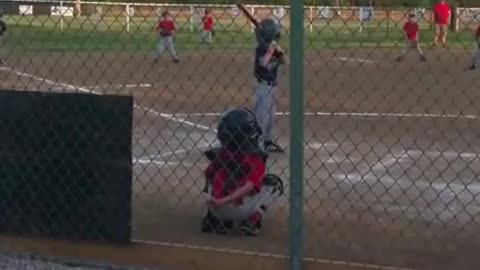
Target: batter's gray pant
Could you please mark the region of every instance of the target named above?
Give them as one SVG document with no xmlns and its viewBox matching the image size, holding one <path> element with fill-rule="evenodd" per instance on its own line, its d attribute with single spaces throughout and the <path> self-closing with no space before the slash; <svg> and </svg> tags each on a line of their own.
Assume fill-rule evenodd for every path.
<svg viewBox="0 0 480 270">
<path fill-rule="evenodd" d="M 420 46 L 420 43 L 415 41 L 406 41 L 405 44 L 404 48 L 401 51 L 401 55 L 402 57 L 406 56 L 409 51 L 413 48 L 414 49 L 416 49 L 417 53 L 421 56 L 423 56 L 424 55 L 422 50 Z"/>
<path fill-rule="evenodd" d="M 247 219 L 256 212 L 263 214 L 266 209 L 270 206 L 275 199 L 281 195 L 279 190 L 274 186 L 262 186 L 261 191 L 252 196 L 248 196 L 244 198 L 243 204 L 239 205 L 230 204 L 217 208 L 209 209 L 212 214 L 216 217 L 223 220 L 229 219 L 230 220 L 243 220 Z"/>
<path fill-rule="evenodd" d="M 273 122 L 274 122 L 276 111 L 276 86 L 271 86 L 264 83 L 258 83 L 255 87 L 255 93 L 256 99 L 254 108 L 254 112 L 256 116 L 258 122 L 261 128 L 262 128 L 264 141 L 271 141 L 272 139 Z"/>
<path fill-rule="evenodd" d="M 165 37 L 160 37 L 157 47 L 156 56 L 155 54 L 155 59 L 158 59 L 164 52 L 166 50 L 171 54 L 174 59 L 177 59 L 176 51 L 175 51 L 173 38 L 172 36 L 169 36 Z"/>
</svg>

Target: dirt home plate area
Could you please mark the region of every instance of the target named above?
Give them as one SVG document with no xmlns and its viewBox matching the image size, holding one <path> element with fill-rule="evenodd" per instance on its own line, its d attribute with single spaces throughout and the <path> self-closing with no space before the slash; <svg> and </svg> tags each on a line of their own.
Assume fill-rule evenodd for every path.
<svg viewBox="0 0 480 270">
<path fill-rule="evenodd" d="M 393 63 L 399 50 L 372 48 L 307 51 L 305 61 L 305 205 L 304 251 L 307 269 L 480 269 L 479 251 L 480 187 L 477 178 L 480 171 L 480 113 L 479 74 L 463 71 L 470 64 L 467 50 L 435 49 L 427 52 L 428 62 L 422 63 L 413 55 L 402 63 Z M 166 266 L 173 269 L 285 269 L 288 250 L 288 191 L 268 212 L 261 235 L 255 238 L 200 234 L 200 221 L 205 212 L 201 190 L 204 183 L 202 173 L 207 164 L 202 152 L 216 142 L 215 129 L 221 112 L 236 106 L 253 106 L 252 50 L 209 50 L 181 51 L 179 64 L 172 64 L 167 55 L 155 65 L 148 53 L 33 53 L 7 58 L 8 64 L 0 68 L 0 79 L 4 89 L 78 92 L 104 94 L 133 95 L 135 100 L 133 147 L 133 245 L 128 247 L 116 247 L 81 244 L 75 252 L 68 242 L 16 239 L 14 246 L 26 246 L 40 254 L 83 257 L 120 264 L 131 264 L 143 266 Z M 279 142 L 287 148 L 287 153 L 271 155 L 268 170 L 278 174 L 288 183 L 289 103 L 288 68 L 282 70 L 276 132 Z"/>
</svg>

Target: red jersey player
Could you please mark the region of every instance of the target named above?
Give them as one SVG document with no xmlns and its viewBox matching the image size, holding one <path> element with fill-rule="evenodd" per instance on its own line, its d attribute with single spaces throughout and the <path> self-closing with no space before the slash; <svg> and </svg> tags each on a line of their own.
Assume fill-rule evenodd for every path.
<svg viewBox="0 0 480 270">
<path fill-rule="evenodd" d="M 174 63 L 179 63 L 178 58 L 175 50 L 174 41 L 174 37 L 176 32 L 176 28 L 175 24 L 170 15 L 171 14 L 167 11 L 162 12 L 162 17 L 158 23 L 155 28 L 159 35 L 159 40 L 155 57 L 154 60 L 156 63 L 165 50 L 169 51 L 173 58 Z"/>
<path fill-rule="evenodd" d="M 441 40 L 442 46 L 446 48 L 447 40 L 447 33 L 451 12 L 450 8 L 446 0 L 439 0 L 438 3 L 434 5 L 433 9 L 435 29 L 434 41 L 434 46 L 438 45 L 439 40 Z"/>
<path fill-rule="evenodd" d="M 419 54 L 421 62 L 422 61 L 426 61 L 426 59 L 420 46 L 419 39 L 419 28 L 418 24 L 415 20 L 415 13 L 411 12 L 410 12 L 408 16 L 408 21 L 404 23 L 403 30 L 405 37 L 405 46 L 402 50 L 401 55 L 395 60 L 400 61 L 402 61 L 410 50 L 412 48 L 416 49 L 417 53 Z"/>
<path fill-rule="evenodd" d="M 213 28 L 214 25 L 213 18 L 210 13 L 210 11 L 209 9 L 205 9 L 205 13 L 203 18 L 202 19 L 203 28 L 201 36 L 202 43 L 206 43 L 210 44 L 212 40 Z"/>
<path fill-rule="evenodd" d="M 221 117 L 217 130 L 217 138 L 221 144 L 220 148 L 207 150 L 206 155 L 210 163 L 205 171 L 206 183 L 204 190 L 207 206 L 207 213 L 202 222 L 201 228 L 203 232 L 226 233 L 238 225 L 244 234 L 253 236 L 258 234 L 262 225 L 262 217 L 275 199 L 283 194 L 283 182 L 278 176 L 265 173 L 268 155 L 264 152 L 262 138 L 262 131 L 253 112 L 245 107 L 241 107 L 229 111 Z"/>
</svg>

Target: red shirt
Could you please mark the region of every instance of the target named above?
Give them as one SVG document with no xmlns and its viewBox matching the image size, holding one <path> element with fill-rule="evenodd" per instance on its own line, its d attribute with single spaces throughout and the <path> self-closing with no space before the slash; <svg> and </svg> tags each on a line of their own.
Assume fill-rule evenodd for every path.
<svg viewBox="0 0 480 270">
<path fill-rule="evenodd" d="M 206 31 L 211 31 L 213 28 L 213 19 L 212 17 L 207 15 L 203 19 L 203 29 Z"/>
<path fill-rule="evenodd" d="M 475 37 L 478 38 L 480 37 L 480 26 L 478 26 L 475 32 Z"/>
<path fill-rule="evenodd" d="M 449 24 L 450 8 L 446 2 L 444 3 L 439 3 L 435 4 L 433 9 L 434 13 L 434 20 L 436 24 Z"/>
<path fill-rule="evenodd" d="M 413 41 L 414 41 L 418 38 L 417 37 L 419 30 L 418 24 L 415 22 L 408 22 L 408 21 L 404 24 L 403 29 L 407 36 L 408 40 Z"/>
<path fill-rule="evenodd" d="M 171 35 L 172 33 L 175 29 L 175 25 L 173 21 L 172 20 L 168 20 L 164 19 L 160 21 L 157 26 L 157 30 L 162 32 L 163 34 L 167 34 Z"/>
<path fill-rule="evenodd" d="M 239 188 L 249 182 L 253 184 L 257 193 L 261 190 L 263 178 L 265 174 L 265 164 L 262 158 L 259 154 L 251 153 L 233 153 L 224 149 L 218 153 L 219 157 L 210 163 L 205 172 L 206 177 L 212 184 L 212 196 L 215 198 L 222 198 L 232 193 Z M 236 202 L 240 205 L 242 202 L 242 198 Z"/>
</svg>

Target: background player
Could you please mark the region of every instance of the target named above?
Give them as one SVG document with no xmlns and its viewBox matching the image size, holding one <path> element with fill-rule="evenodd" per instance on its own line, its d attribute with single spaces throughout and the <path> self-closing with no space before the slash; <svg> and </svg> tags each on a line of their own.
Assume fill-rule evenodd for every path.
<svg viewBox="0 0 480 270">
<path fill-rule="evenodd" d="M 5 23 L 3 19 L 3 10 L 0 10 L 0 46 L 3 43 L 5 34 L 7 30 L 6 24 Z M 6 61 L 2 58 L 0 58 L 0 64 L 2 65 L 6 63 Z"/>
<path fill-rule="evenodd" d="M 280 65 L 286 63 L 285 52 L 276 44 L 280 37 L 280 29 L 276 22 L 272 19 L 268 18 L 259 22 L 259 27 L 256 28 L 255 32 L 257 43 L 255 55 L 254 74 L 257 81 L 255 88 L 256 99 L 254 109 L 255 113 L 263 132 L 265 150 L 269 152 L 283 152 L 283 149 L 273 141 L 272 134 L 274 119 L 276 112 L 276 95 L 278 80 L 278 73 Z"/>
<path fill-rule="evenodd" d="M 443 47 L 445 48 L 447 44 L 447 35 L 449 22 L 450 20 L 451 12 L 450 8 L 448 4 L 445 0 L 441 0 L 436 3 L 433 8 L 434 20 L 435 31 L 433 45 L 437 46 L 440 39 Z"/>
<path fill-rule="evenodd" d="M 159 39 L 156 54 L 153 62 L 157 62 L 160 57 L 166 49 L 172 55 L 174 63 L 178 63 L 179 61 L 175 50 L 174 43 L 174 39 L 176 32 L 176 28 L 175 24 L 168 11 L 164 11 L 162 14 L 162 17 L 156 26 L 156 30 L 159 34 Z"/>
<path fill-rule="evenodd" d="M 405 37 L 405 46 L 402 50 L 401 55 L 395 60 L 399 62 L 403 60 L 407 54 L 412 48 L 416 49 L 416 50 L 420 57 L 420 61 L 427 61 L 420 46 L 419 37 L 419 28 L 418 24 L 415 20 L 415 13 L 411 12 L 408 15 L 408 21 L 404 24 L 403 29 Z"/>
<path fill-rule="evenodd" d="M 474 32 L 475 46 L 475 47 L 472 59 L 472 65 L 467 69 L 472 70 L 476 70 L 480 64 L 480 25 L 479 25 Z"/>
<path fill-rule="evenodd" d="M 205 172 L 206 184 L 204 191 L 207 197 L 207 203 L 208 211 L 202 222 L 202 232 L 208 232 L 225 233 L 234 228 L 235 224 L 240 223 L 240 229 L 244 234 L 253 236 L 258 234 L 260 230 L 262 217 L 275 198 L 283 194 L 283 181 L 278 177 L 271 174 L 265 175 L 267 155 L 263 150 L 261 137 L 262 132 L 253 112 L 246 108 L 241 107 L 230 111 L 223 115 L 217 128 L 217 137 L 221 144 L 220 148 L 206 151 L 206 156 L 211 161 Z"/>
<path fill-rule="evenodd" d="M 207 7 L 205 10 L 204 16 L 202 18 L 202 23 L 203 29 L 201 35 L 201 42 L 204 44 L 211 44 L 212 40 L 214 23 L 213 21 L 213 17 L 211 16 L 210 11 Z"/>
</svg>

